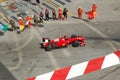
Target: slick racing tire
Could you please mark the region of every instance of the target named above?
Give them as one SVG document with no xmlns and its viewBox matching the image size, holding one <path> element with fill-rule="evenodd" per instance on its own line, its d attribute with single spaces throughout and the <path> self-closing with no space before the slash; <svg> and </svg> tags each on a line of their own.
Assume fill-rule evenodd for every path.
<svg viewBox="0 0 120 80">
<path fill-rule="evenodd" d="M 76 38 L 78 36 L 76 34 L 72 34 L 71 38 Z"/>
<path fill-rule="evenodd" d="M 51 44 L 49 45 L 44 49 L 47 51 L 51 51 L 53 48 Z"/>
<path fill-rule="evenodd" d="M 79 41 L 76 41 L 72 43 L 73 48 L 74 47 L 78 47 L 80 45 Z"/>
</svg>

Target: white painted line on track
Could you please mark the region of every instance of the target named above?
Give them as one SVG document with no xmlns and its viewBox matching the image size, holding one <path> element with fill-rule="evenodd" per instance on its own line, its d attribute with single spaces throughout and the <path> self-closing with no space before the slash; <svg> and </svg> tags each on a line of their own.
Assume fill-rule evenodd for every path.
<svg viewBox="0 0 120 80">
<path fill-rule="evenodd" d="M 82 22 L 69 21 L 48 21 L 44 23 L 47 23 L 50 24 L 48 23 L 53 24 L 78 24 Z"/>
<path fill-rule="evenodd" d="M 94 31 L 102 37 L 105 38 L 110 38 L 105 34 L 101 32 L 101 31 L 97 29 L 85 22 L 81 20 L 80 21 L 80 22 L 86 25 L 87 25 L 87 27 Z M 115 41 L 107 41 L 107 42 L 109 45 L 113 50 L 117 50 L 117 49 L 114 45 L 113 43 L 115 43 Z M 70 13 L 67 15 L 74 16 L 76 15 Z M 95 24 L 97 24 L 95 21 L 94 19 Z M 109 21 L 108 19 L 107 21 Z M 102 21 L 103 21 L 103 20 L 102 19 Z M 117 44 L 117 43 L 116 42 L 116 44 Z"/>
<path fill-rule="evenodd" d="M 95 28 L 91 26 L 87 26 L 96 32 L 102 37 L 107 38 L 111 38 L 109 37 L 108 36 L 97 29 L 95 29 Z M 107 41 L 108 44 L 112 46 L 111 47 L 115 50 L 118 50 L 116 49 L 115 48 L 114 46 L 113 43 L 119 46 L 120 46 L 120 43 L 116 41 L 112 40 L 114 41 Z M 110 29 L 109 32 L 113 33 L 115 32 L 112 32 Z M 96 24 L 97 24 L 97 23 L 96 22 Z M 89 25 L 89 24 L 88 23 L 88 25 Z"/>
<path fill-rule="evenodd" d="M 25 47 L 32 41 L 33 37 L 32 30 L 30 33 L 30 36 L 24 44 L 16 48 L 10 50 L 13 51 L 17 51 L 23 49 Z M 0 51 L 0 52 L 5 54 L 6 52 L 10 52 L 8 51 Z"/>
<path fill-rule="evenodd" d="M 32 41 L 33 37 L 32 31 L 30 31 L 30 36 L 26 42 L 24 44 L 19 47 L 12 50 L 12 51 L 16 51 L 24 48 L 25 47 Z M 21 32 L 21 34 L 22 34 L 22 33 Z"/>
<path fill-rule="evenodd" d="M 54 68 L 57 69 L 58 68 L 58 64 L 55 58 L 55 57 L 52 52 L 46 52 L 49 57 L 50 61 L 51 61 Z"/>
<path fill-rule="evenodd" d="M 23 62 L 23 55 L 21 51 L 22 50 L 18 50 L 18 57 L 19 61 L 16 66 L 8 68 L 9 70 L 13 70 L 18 69 Z M 16 34 L 14 34 L 14 37 L 16 42 L 16 46 L 19 47 L 20 46 L 19 41 L 16 36 Z"/>
<path fill-rule="evenodd" d="M 84 23 L 83 24 L 87 25 L 87 27 L 94 31 L 102 37 L 105 38 L 110 38 L 108 36 L 97 29 L 87 23 L 83 21 L 80 21 Z M 106 41 L 113 50 L 117 50 L 118 49 L 114 46 L 113 41 Z"/>
<path fill-rule="evenodd" d="M 42 28 L 41 27 L 40 32 L 44 32 L 46 30 Z"/>
<path fill-rule="evenodd" d="M 62 52 L 66 57 L 70 57 L 71 55 L 69 51 L 65 49 L 63 49 Z"/>
<path fill-rule="evenodd" d="M 120 42 L 114 41 L 112 41 L 113 43 L 119 46 L 120 46 Z"/>
</svg>

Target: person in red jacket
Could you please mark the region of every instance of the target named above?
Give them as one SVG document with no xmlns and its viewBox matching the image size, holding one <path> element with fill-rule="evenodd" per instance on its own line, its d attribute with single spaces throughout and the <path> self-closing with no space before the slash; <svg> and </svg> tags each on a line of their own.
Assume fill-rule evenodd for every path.
<svg viewBox="0 0 120 80">
<path fill-rule="evenodd" d="M 27 27 L 31 28 L 32 23 L 31 25 L 32 18 L 28 15 L 26 18 L 26 23 Z"/>
<path fill-rule="evenodd" d="M 21 32 L 22 31 L 24 30 L 24 25 L 25 27 L 24 22 L 23 20 L 20 16 L 18 22 L 20 26 L 19 28 Z"/>
<path fill-rule="evenodd" d="M 92 11 L 96 12 L 97 6 L 95 3 L 92 5 Z"/>
<path fill-rule="evenodd" d="M 58 11 L 58 20 L 62 20 L 62 10 L 60 8 Z"/>
<path fill-rule="evenodd" d="M 79 7 L 78 10 L 78 18 L 82 19 L 82 17 L 83 9 Z"/>
<path fill-rule="evenodd" d="M 92 5 L 92 10 L 87 12 L 86 13 L 88 17 L 88 19 L 92 20 L 93 19 L 95 18 L 97 14 L 96 9 L 97 11 L 97 5 L 95 4 Z"/>
</svg>

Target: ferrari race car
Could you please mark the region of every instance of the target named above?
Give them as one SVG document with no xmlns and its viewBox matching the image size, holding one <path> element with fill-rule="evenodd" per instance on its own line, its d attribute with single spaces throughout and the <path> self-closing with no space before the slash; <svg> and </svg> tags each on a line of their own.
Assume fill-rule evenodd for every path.
<svg viewBox="0 0 120 80">
<path fill-rule="evenodd" d="M 55 39 L 51 40 L 48 38 L 43 38 L 42 40 L 43 42 L 41 44 L 41 48 L 43 48 L 47 51 L 51 51 L 53 49 L 64 47 L 66 47 L 70 44 L 72 44 L 73 47 L 84 46 L 85 46 L 85 38 L 82 36 L 78 36 L 74 34 L 73 36 L 72 34 L 72 36 L 68 38 L 65 36 Z"/>
</svg>

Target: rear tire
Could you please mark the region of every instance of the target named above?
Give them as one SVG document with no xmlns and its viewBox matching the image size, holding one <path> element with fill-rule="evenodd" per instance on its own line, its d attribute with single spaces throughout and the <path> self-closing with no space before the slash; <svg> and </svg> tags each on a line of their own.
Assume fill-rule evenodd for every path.
<svg viewBox="0 0 120 80">
<path fill-rule="evenodd" d="M 47 51 L 51 51 L 53 48 L 51 44 L 49 45 L 44 49 Z"/>
<path fill-rule="evenodd" d="M 76 42 L 73 42 L 72 46 L 75 47 L 81 46 L 80 45 L 79 41 L 74 41 Z"/>
</svg>

